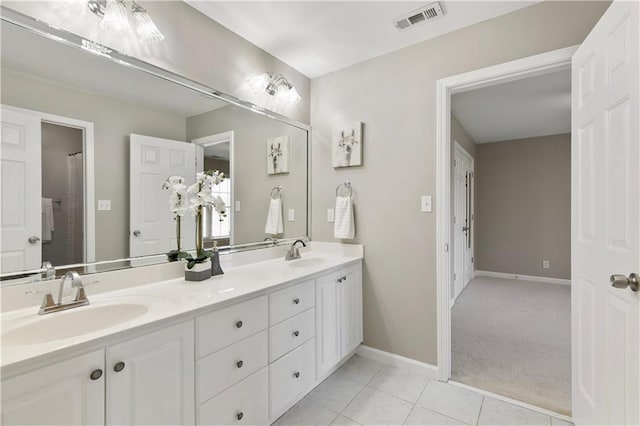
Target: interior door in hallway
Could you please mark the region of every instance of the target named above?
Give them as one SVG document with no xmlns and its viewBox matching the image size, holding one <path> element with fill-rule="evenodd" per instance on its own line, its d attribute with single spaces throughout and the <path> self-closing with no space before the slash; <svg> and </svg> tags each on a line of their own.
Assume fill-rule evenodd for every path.
<svg viewBox="0 0 640 426">
<path fill-rule="evenodd" d="M 454 156 L 454 216 L 453 220 L 454 234 L 453 238 L 454 244 L 454 290 L 453 295 L 455 300 L 472 278 L 473 274 L 473 256 L 472 233 L 473 214 L 472 207 L 472 184 L 474 163 L 472 158 L 456 141 Z"/>
<path fill-rule="evenodd" d="M 2 118 L 0 152 L 1 171 L 0 228 L 1 249 L 0 256 L 0 272 L 4 273 L 25 270 L 36 269 L 41 266 L 41 237 L 42 217 L 41 194 L 42 190 L 41 173 L 41 121 L 37 116 L 3 105 L 1 111 Z"/>
<path fill-rule="evenodd" d="M 179 175 L 185 178 L 185 184 L 189 186 L 195 182 L 196 166 L 196 146 L 190 143 L 132 134 L 130 140 L 130 257 L 163 254 L 177 247 L 175 225 L 169 209 L 169 191 L 161 188 L 168 176 Z M 194 236 L 195 222 L 193 215 L 185 215 L 182 221 L 181 244 L 182 250 L 191 250 L 195 248 Z"/>
<path fill-rule="evenodd" d="M 636 425 L 640 423 L 639 316 L 639 292 L 627 288 L 613 288 L 610 282 L 610 274 L 625 274 L 618 280 L 621 287 L 629 273 L 640 273 L 640 180 L 637 173 L 640 161 L 639 106 L 639 22 L 640 8 L 638 2 L 614 1 L 572 58 L 572 359 L 572 389 L 573 417 L 576 424 Z"/>
</svg>

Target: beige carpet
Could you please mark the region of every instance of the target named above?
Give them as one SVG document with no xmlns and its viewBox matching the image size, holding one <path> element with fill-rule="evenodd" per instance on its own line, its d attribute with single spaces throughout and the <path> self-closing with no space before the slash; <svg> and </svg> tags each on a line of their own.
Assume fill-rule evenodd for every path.
<svg viewBox="0 0 640 426">
<path fill-rule="evenodd" d="M 570 415 L 571 405 L 570 286 L 485 277 L 477 277 L 469 283 L 457 300 L 452 310 L 452 376 L 453 380 L 563 414 Z"/>
</svg>

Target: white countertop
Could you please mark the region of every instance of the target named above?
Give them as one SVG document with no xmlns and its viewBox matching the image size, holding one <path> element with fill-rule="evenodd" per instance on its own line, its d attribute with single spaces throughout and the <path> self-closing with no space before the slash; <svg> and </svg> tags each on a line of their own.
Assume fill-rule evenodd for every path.
<svg viewBox="0 0 640 426">
<path fill-rule="evenodd" d="M 0 319 L 2 333 L 0 366 L 3 374 L 21 364 L 64 351 L 111 343 L 114 337 L 170 320 L 187 319 L 212 308 L 219 307 L 253 296 L 258 295 L 295 281 L 363 259 L 363 246 L 326 243 L 314 243 L 311 249 L 301 250 L 302 259 L 288 262 L 281 258 L 265 260 L 239 266 L 225 266 L 225 274 L 199 282 L 188 282 L 181 278 L 171 279 L 143 285 L 135 285 L 111 291 L 103 291 L 92 295 L 91 286 L 86 290 L 91 305 L 45 315 L 37 315 L 38 305 L 3 312 Z M 44 343 L 28 344 L 32 336 L 21 335 L 12 331 L 35 323 L 53 320 L 56 328 L 74 322 L 78 312 L 116 304 L 141 304 L 148 310 L 141 315 L 129 320 L 123 318 L 119 324 L 110 323 L 118 320 L 110 319 L 108 327 L 89 331 L 82 334 Z M 143 267 L 132 269 L 132 273 L 142 273 Z M 78 327 L 82 328 L 83 324 L 74 324 L 70 328 Z"/>
</svg>

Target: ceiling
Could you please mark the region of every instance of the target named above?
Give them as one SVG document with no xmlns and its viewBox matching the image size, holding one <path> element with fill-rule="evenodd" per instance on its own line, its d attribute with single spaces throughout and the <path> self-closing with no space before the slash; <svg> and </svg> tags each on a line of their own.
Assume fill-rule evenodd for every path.
<svg viewBox="0 0 640 426">
<path fill-rule="evenodd" d="M 565 70 L 452 95 L 452 112 L 470 137 L 477 143 L 486 143 L 566 133 L 571 132 L 571 71 Z"/>
<path fill-rule="evenodd" d="M 141 106 L 170 113 L 186 118 L 228 105 L 226 102 L 206 97 L 200 93 L 151 75 L 113 62 L 97 55 L 47 39 L 29 31 L 24 30 L 12 24 L 4 23 L 0 26 L 1 44 L 1 61 L 2 71 L 10 70 L 45 80 Z"/>
<path fill-rule="evenodd" d="M 307 76 L 314 78 L 455 30 L 535 4 L 539 1 L 440 1 L 445 13 L 444 17 L 422 23 L 402 32 L 397 31 L 392 24 L 393 19 L 433 2 L 428 0 L 419 2 L 391 1 L 219 1 L 185 0 L 188 4 Z"/>
</svg>

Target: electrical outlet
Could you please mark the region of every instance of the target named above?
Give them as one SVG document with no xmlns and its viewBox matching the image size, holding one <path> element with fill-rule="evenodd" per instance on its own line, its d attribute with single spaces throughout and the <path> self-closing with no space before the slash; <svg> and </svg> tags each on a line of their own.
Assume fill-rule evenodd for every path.
<svg viewBox="0 0 640 426">
<path fill-rule="evenodd" d="M 543 269 L 549 269 L 550 265 L 550 262 L 547 260 L 543 260 Z"/>
<path fill-rule="evenodd" d="M 328 209 L 327 210 L 327 219 L 328 223 L 334 223 L 335 221 L 335 214 L 334 209 L 330 208 Z"/>
<path fill-rule="evenodd" d="M 293 209 L 288 209 L 288 221 L 292 222 L 295 221 L 295 210 Z"/>
<path fill-rule="evenodd" d="M 421 211 L 424 212 L 431 212 L 432 210 L 432 197 L 430 196 L 421 196 Z"/>
<path fill-rule="evenodd" d="M 111 200 L 98 200 L 98 211 L 110 211 L 111 209 Z"/>
</svg>

